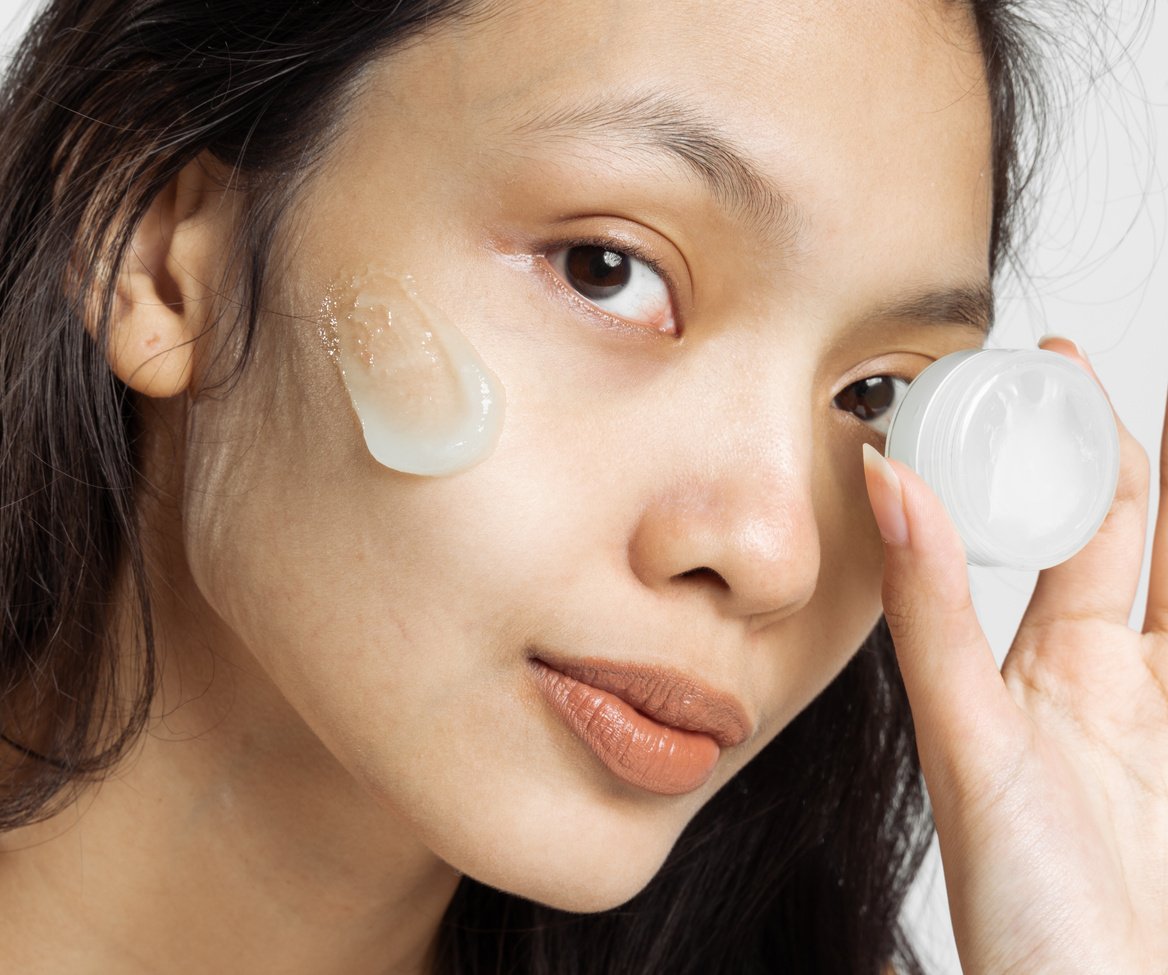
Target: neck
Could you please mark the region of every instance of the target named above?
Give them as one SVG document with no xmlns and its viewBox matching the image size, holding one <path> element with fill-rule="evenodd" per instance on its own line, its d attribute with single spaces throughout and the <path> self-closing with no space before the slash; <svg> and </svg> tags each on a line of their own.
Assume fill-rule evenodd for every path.
<svg viewBox="0 0 1168 975">
<path fill-rule="evenodd" d="M 458 884 L 458 874 L 426 848 L 407 825 L 379 806 L 335 759 L 228 633 L 190 606 L 201 604 L 192 587 L 171 585 L 169 604 L 155 607 L 163 673 L 150 727 L 131 755 L 102 783 L 89 787 L 64 813 L 0 837 L 0 952 L 15 970 L 152 972 L 261 971 L 395 975 L 422 975 L 427 971 L 440 919 Z"/>
</svg>

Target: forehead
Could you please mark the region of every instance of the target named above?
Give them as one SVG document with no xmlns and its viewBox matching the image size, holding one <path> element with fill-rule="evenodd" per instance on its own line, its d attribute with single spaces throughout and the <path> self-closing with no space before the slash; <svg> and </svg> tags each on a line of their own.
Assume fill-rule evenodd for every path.
<svg viewBox="0 0 1168 975">
<path fill-rule="evenodd" d="M 576 151 L 589 142 L 601 148 L 619 133 L 605 114 L 606 106 L 661 104 L 713 126 L 790 204 L 810 251 L 830 252 L 836 262 L 858 247 L 870 253 L 871 235 L 877 231 L 903 268 L 915 253 L 956 263 L 953 273 L 984 274 L 990 215 L 990 120 L 983 61 L 967 5 L 943 0 L 747 0 L 713 3 L 698 0 L 594 0 L 585 4 L 523 0 L 488 4 L 485 15 L 444 31 L 391 60 L 386 86 L 377 85 L 399 119 L 409 115 L 421 126 L 472 131 L 484 147 L 506 145 L 530 153 L 537 136 L 561 151 Z M 576 125 L 547 125 L 560 118 Z"/>
</svg>

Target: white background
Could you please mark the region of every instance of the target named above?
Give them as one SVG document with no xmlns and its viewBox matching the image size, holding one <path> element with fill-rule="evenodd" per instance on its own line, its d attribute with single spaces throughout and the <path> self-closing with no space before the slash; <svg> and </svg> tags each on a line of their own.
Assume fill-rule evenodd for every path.
<svg viewBox="0 0 1168 975">
<path fill-rule="evenodd" d="M 1168 228 L 1168 92 L 1168 3 L 1148 4 L 1143 21 L 1138 20 L 1139 0 L 1113 2 L 1107 19 L 1088 30 L 1113 70 L 1087 85 L 1088 69 L 1072 68 L 1074 93 L 1060 150 L 1051 167 L 1041 222 L 1026 281 L 1014 280 L 1005 288 L 992 347 L 1027 347 L 1048 331 L 1072 337 L 1090 357 L 1123 421 L 1156 462 L 1168 374 L 1168 258 L 1164 258 Z M 907 909 L 929 972 L 946 975 L 960 971 L 952 941 L 939 859 L 933 851 Z M 1033 586 L 1035 574 L 971 569 L 971 583 L 978 612 L 999 660 L 1004 656 Z M 0 60 L 27 24 L 35 5 L 24 0 L 0 0 Z M 1073 64 L 1097 65 L 1090 52 L 1073 49 Z M 1132 624 L 1141 622 L 1147 567 Z M 1154 519 L 1156 486 L 1154 479 L 1150 522 Z"/>
</svg>

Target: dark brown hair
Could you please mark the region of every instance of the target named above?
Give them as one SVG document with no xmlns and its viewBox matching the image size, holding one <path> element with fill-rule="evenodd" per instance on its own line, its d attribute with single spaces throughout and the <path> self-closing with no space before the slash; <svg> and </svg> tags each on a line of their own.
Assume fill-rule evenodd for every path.
<svg viewBox="0 0 1168 975">
<path fill-rule="evenodd" d="M 112 303 L 105 269 L 120 265 L 133 231 L 152 200 L 187 163 L 206 151 L 224 163 L 250 203 L 238 247 L 240 324 L 249 340 L 258 322 L 268 260 L 283 212 L 328 141 L 333 108 L 370 60 L 430 28 L 479 13 L 482 5 L 452 0 L 296 2 L 265 0 L 57 0 L 40 15 L 14 59 L 0 106 L 0 549 L 0 830 L 46 818 L 117 763 L 144 729 L 157 679 L 151 600 L 136 512 L 138 425 L 136 399 L 113 377 L 102 354 Z M 726 972 L 878 973 L 892 961 L 905 973 L 921 969 L 899 923 L 900 908 L 933 834 L 909 710 L 887 630 L 881 622 L 836 680 L 696 816 L 649 887 L 621 908 L 586 916 L 556 911 L 464 878 L 445 916 L 439 946 L 440 972 L 636 975 Z M 1033 154 L 1020 152 L 1022 122 L 1042 118 L 1021 19 L 1008 1 L 969 1 L 985 59 L 993 117 L 994 199 L 991 264 L 997 270 L 1009 253 Z M 131 645 L 114 646 L 108 627 L 114 575 L 126 566 L 139 610 Z M 83 328 L 81 307 L 97 310 L 97 344 Z"/>
</svg>

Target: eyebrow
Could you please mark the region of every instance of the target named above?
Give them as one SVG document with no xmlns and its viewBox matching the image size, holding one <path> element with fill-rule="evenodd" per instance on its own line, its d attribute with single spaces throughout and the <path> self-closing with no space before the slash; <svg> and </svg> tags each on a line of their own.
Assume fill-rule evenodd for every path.
<svg viewBox="0 0 1168 975">
<path fill-rule="evenodd" d="M 591 138 L 599 142 L 617 143 L 622 149 L 648 151 L 658 155 L 663 152 L 693 171 L 718 201 L 729 207 L 769 237 L 788 242 L 797 237 L 802 220 L 798 210 L 720 128 L 715 121 L 665 94 L 649 94 L 621 98 L 615 97 L 573 105 L 555 106 L 523 116 L 515 127 L 516 134 Z"/>
<path fill-rule="evenodd" d="M 607 97 L 577 104 L 555 105 L 521 116 L 512 130 L 518 135 L 540 135 L 615 144 L 619 149 L 669 155 L 696 175 L 720 203 L 730 207 L 764 236 L 789 245 L 798 239 L 804 221 L 801 211 L 721 128 L 716 121 L 663 92 L 622 97 Z M 994 324 L 994 295 L 989 279 L 972 284 L 910 293 L 884 305 L 865 317 L 866 321 L 967 326 L 988 335 Z"/>
<path fill-rule="evenodd" d="M 866 316 L 866 320 L 876 323 L 893 321 L 929 325 L 956 325 L 974 328 L 988 336 L 994 325 L 995 313 L 995 301 L 991 283 L 987 280 L 975 284 L 911 293 L 879 308 L 874 314 Z"/>
</svg>

